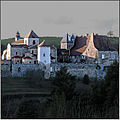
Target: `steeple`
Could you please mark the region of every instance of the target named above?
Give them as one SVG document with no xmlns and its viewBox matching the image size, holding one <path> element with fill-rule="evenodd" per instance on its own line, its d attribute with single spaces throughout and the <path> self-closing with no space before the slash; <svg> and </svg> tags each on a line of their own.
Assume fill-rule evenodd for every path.
<svg viewBox="0 0 120 120">
<path fill-rule="evenodd" d="M 20 39 L 20 34 L 18 30 L 16 34 L 15 41 L 16 41 Z"/>
</svg>

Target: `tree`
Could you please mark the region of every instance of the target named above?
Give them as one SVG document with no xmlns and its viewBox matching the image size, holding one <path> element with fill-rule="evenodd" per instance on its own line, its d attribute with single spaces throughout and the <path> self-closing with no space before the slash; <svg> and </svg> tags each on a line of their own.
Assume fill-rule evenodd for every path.
<svg viewBox="0 0 120 120">
<path fill-rule="evenodd" d="M 113 35 L 113 31 L 110 31 L 106 34 L 109 35 L 111 37 Z"/>
<path fill-rule="evenodd" d="M 83 83 L 85 84 L 89 84 L 90 80 L 89 81 L 89 77 L 86 73 L 83 78 Z"/>
<path fill-rule="evenodd" d="M 75 84 L 76 80 L 74 76 L 73 76 L 69 73 L 67 72 L 67 68 L 65 67 L 61 67 L 60 71 L 56 72 L 56 76 L 55 77 L 53 80 L 53 84 L 54 88 L 53 89 L 53 94 L 55 91 L 58 95 L 62 95 L 60 94 L 64 93 L 67 100 L 72 98 L 72 97 L 74 94 Z"/>
<path fill-rule="evenodd" d="M 106 94 L 106 99 L 107 103 L 105 104 L 110 104 L 111 105 L 115 99 L 115 98 L 118 99 L 119 91 L 119 64 L 116 60 L 112 65 L 110 65 L 107 71 L 107 73 L 105 77 L 105 88 L 107 95 Z"/>
</svg>

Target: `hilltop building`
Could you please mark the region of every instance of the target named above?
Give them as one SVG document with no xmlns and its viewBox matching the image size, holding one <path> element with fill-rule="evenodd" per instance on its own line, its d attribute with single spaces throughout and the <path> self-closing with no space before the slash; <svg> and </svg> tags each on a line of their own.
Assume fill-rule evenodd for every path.
<svg viewBox="0 0 120 120">
<path fill-rule="evenodd" d="M 8 43 L 7 48 L 7 49 L 3 51 L 2 59 L 5 60 L 11 60 L 13 64 L 36 64 L 42 62 L 45 64 L 48 64 L 52 62 L 56 62 L 57 60 L 57 50 L 55 46 L 48 46 L 46 42 L 44 40 L 40 45 L 40 39 L 32 29 L 28 34 L 28 35 L 23 38 L 25 39 L 20 39 L 20 33 L 18 32 L 16 33 L 15 42 L 11 43 Z"/>
<path fill-rule="evenodd" d="M 116 49 L 111 46 L 113 45 L 111 45 L 108 37 L 103 35 L 99 35 L 97 34 L 91 33 L 91 35 L 85 34 L 85 36 L 77 36 L 72 40 L 74 41 L 69 41 L 68 37 L 68 33 L 61 41 L 61 49 L 58 50 L 58 61 L 66 62 L 70 62 L 91 63 L 96 63 L 108 65 L 112 63 L 115 59 L 118 60 L 118 53 Z"/>
</svg>

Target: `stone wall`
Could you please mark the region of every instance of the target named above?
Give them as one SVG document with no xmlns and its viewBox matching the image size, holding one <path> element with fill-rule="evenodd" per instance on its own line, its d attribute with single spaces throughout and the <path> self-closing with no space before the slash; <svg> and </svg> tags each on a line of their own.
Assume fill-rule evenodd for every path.
<svg viewBox="0 0 120 120">
<path fill-rule="evenodd" d="M 25 76 L 27 71 L 32 70 L 36 70 L 41 69 L 45 74 L 45 78 L 48 79 L 51 75 L 51 77 L 55 77 L 56 70 L 57 71 L 59 71 L 62 66 L 66 66 L 68 70 L 69 73 L 79 78 L 83 78 L 86 73 L 90 78 L 94 78 L 103 79 L 106 73 L 106 70 L 105 72 L 102 65 L 102 69 L 101 70 L 101 65 L 98 69 L 97 64 L 89 64 L 73 63 L 54 63 L 46 65 L 46 66 L 41 63 L 42 64 L 12 64 L 12 66 L 6 64 L 6 65 L 4 64 L 0 67 L 2 67 L 2 77 L 12 76 L 13 77 L 23 77 Z"/>
<path fill-rule="evenodd" d="M 1 64 L 1 76 L 4 77 L 11 77 L 12 75 L 11 67 L 13 67 L 9 64 Z"/>
<path fill-rule="evenodd" d="M 12 64 L 12 77 L 21 77 L 25 76 L 27 71 L 36 70 L 40 69 L 43 70 L 43 65 L 41 64 Z"/>
<path fill-rule="evenodd" d="M 71 74 L 78 77 L 79 78 L 83 78 L 86 73 L 90 78 L 92 78 L 103 79 L 106 74 L 106 71 L 102 70 L 104 69 L 98 68 L 97 69 L 97 64 L 88 64 L 74 63 L 55 63 L 57 64 L 52 63 L 51 65 L 52 73 L 51 71 L 53 78 L 55 76 L 55 72 L 61 70 L 59 69 L 63 66 L 66 66 L 68 70 L 69 73 L 70 71 L 70 75 Z"/>
<path fill-rule="evenodd" d="M 104 66 L 108 66 L 114 62 L 116 59 L 118 62 L 118 52 L 116 51 L 100 51 L 98 52 L 98 56 L 97 60 L 98 64 L 103 64 Z"/>
</svg>

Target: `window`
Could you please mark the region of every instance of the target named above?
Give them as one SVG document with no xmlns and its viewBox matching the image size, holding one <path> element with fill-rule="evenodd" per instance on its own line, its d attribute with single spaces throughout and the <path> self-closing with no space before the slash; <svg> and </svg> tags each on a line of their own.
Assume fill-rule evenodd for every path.
<svg viewBox="0 0 120 120">
<path fill-rule="evenodd" d="M 17 56 L 17 51 L 16 54 Z"/>
<path fill-rule="evenodd" d="M 18 66 L 18 72 L 22 71 L 21 70 L 20 66 L 19 68 Z"/>
<path fill-rule="evenodd" d="M 115 55 L 113 53 L 111 56 L 112 59 L 115 59 Z"/>
<path fill-rule="evenodd" d="M 35 44 L 35 40 L 33 40 L 33 46 Z"/>
<path fill-rule="evenodd" d="M 43 55 L 45 58 L 45 53 Z"/>
<path fill-rule="evenodd" d="M 27 44 L 27 40 L 25 40 L 25 44 Z"/>
<path fill-rule="evenodd" d="M 53 72 L 53 68 L 51 67 L 50 66 L 50 71 Z"/>
<path fill-rule="evenodd" d="M 104 59 L 104 54 L 102 54 L 102 59 Z"/>
<path fill-rule="evenodd" d="M 32 50 L 32 55 L 34 52 L 34 50 Z"/>
</svg>

